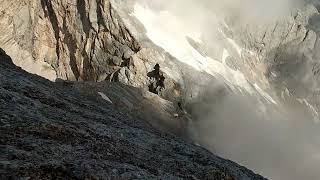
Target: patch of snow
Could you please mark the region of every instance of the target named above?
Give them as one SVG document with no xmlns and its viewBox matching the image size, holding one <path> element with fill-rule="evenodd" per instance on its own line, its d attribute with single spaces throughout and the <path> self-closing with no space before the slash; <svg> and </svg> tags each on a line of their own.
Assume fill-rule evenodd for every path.
<svg viewBox="0 0 320 180">
<path fill-rule="evenodd" d="M 103 93 L 102 92 L 98 92 L 98 93 L 101 97 L 103 99 L 112 104 L 113 103 L 108 96 L 107 96 Z"/>
<path fill-rule="evenodd" d="M 319 113 L 317 111 L 314 106 L 313 106 L 305 99 L 297 99 L 301 104 L 305 105 L 310 109 L 313 114 L 315 124 L 316 123 L 320 123 L 319 117 Z"/>
<path fill-rule="evenodd" d="M 284 101 L 287 97 L 290 97 L 291 96 L 289 91 L 288 88 L 285 88 L 285 90 L 281 92 L 281 97 Z"/>
<path fill-rule="evenodd" d="M 256 84 L 254 84 L 255 89 L 259 92 L 259 94 L 263 96 L 268 102 L 275 104 L 277 104 L 277 103 L 268 93 L 263 90 Z"/>
<path fill-rule="evenodd" d="M 227 38 L 228 42 L 231 44 L 234 49 L 236 49 L 237 52 L 240 57 L 241 57 L 242 53 L 242 49 L 233 39 L 229 38 Z"/>
<path fill-rule="evenodd" d="M 229 56 L 230 58 L 230 56 L 229 52 L 225 49 L 223 51 L 222 59 L 222 63 L 225 64 L 226 64 L 226 60 Z"/>
<path fill-rule="evenodd" d="M 242 88 L 244 89 L 251 94 L 255 93 L 254 92 L 249 83 L 243 74 L 243 73 L 238 70 L 237 71 L 233 70 L 226 65 L 218 61 L 210 59 L 210 61 L 208 61 L 207 67 L 208 68 L 204 71 L 212 75 L 214 75 L 218 74 L 225 78 L 225 79 L 230 86 L 234 88 L 233 86 L 237 86 Z"/>
<path fill-rule="evenodd" d="M 154 43 L 163 48 L 167 51 L 172 55 L 198 70 L 203 69 L 203 57 L 191 47 L 185 37 L 190 36 L 196 36 L 193 34 L 198 34 L 193 32 L 189 32 L 184 26 L 178 18 L 172 15 L 168 11 L 163 11 L 156 13 L 146 7 L 144 7 L 138 3 L 135 6 L 133 15 L 141 21 L 144 25 L 147 31 L 147 35 Z"/>
<path fill-rule="evenodd" d="M 226 34 L 220 29 L 218 29 L 219 31 L 222 35 L 229 43 L 237 52 L 240 57 L 241 57 L 243 49 L 232 39 L 226 36 Z"/>
<path fill-rule="evenodd" d="M 256 57 L 257 56 L 255 52 L 251 50 L 245 49 L 242 50 L 244 51 L 252 56 Z"/>
<path fill-rule="evenodd" d="M 226 29 L 230 31 L 230 28 L 228 24 L 224 21 L 221 22 L 223 26 L 225 26 Z"/>
<path fill-rule="evenodd" d="M 201 39 L 201 34 L 199 33 L 189 33 L 187 36 L 191 38 L 198 43 L 203 43 L 203 41 Z"/>
<path fill-rule="evenodd" d="M 273 72 L 272 72 L 271 71 L 271 75 L 275 78 L 279 76 L 275 73 Z"/>
<path fill-rule="evenodd" d="M 155 12 L 144 6 L 136 2 L 132 16 L 135 16 L 145 27 L 147 31 L 147 36 L 157 45 L 164 49 L 179 60 L 199 71 L 205 72 L 214 76 L 220 75 L 226 79 L 227 83 L 231 86 L 238 86 L 242 88 L 251 93 L 253 92 L 252 88 L 244 76 L 240 71 L 235 71 L 230 68 L 226 65 L 218 61 L 211 58 L 202 56 L 198 51 L 191 46 L 185 37 L 189 36 L 200 41 L 201 34 L 198 32 L 193 32 L 191 28 L 186 28 L 182 21 L 175 16 L 166 11 Z M 240 54 L 242 50 L 233 40 L 229 39 L 230 42 Z M 224 57 L 227 58 L 227 50 Z"/>
</svg>

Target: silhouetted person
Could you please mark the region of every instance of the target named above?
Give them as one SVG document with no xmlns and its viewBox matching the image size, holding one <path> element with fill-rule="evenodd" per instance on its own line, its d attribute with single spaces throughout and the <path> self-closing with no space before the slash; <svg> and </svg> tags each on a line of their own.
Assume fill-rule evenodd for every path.
<svg viewBox="0 0 320 180">
<path fill-rule="evenodd" d="M 160 75 L 160 65 L 157 63 L 154 67 L 154 69 L 155 73 Z"/>
<path fill-rule="evenodd" d="M 165 82 L 164 84 L 165 78 L 163 74 L 160 70 L 160 65 L 158 63 L 154 66 L 154 70 L 148 73 L 147 76 L 152 79 L 150 80 L 152 81 L 150 85 L 149 86 L 149 91 L 153 93 L 158 94 L 165 88 Z"/>
<path fill-rule="evenodd" d="M 165 78 L 163 74 L 161 73 L 160 77 L 157 84 L 157 88 L 160 87 L 160 91 L 161 90 L 165 88 L 165 83 L 164 85 Z"/>
<path fill-rule="evenodd" d="M 148 73 L 147 76 L 151 78 L 155 78 L 157 81 L 160 77 L 160 66 L 161 65 L 157 64 L 154 66 L 154 70 Z"/>
</svg>

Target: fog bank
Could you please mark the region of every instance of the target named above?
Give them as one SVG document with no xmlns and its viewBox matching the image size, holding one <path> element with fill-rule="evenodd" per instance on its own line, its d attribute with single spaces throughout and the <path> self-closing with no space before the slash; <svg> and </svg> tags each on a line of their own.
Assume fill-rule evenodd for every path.
<svg viewBox="0 0 320 180">
<path fill-rule="evenodd" d="M 199 143 L 215 153 L 246 166 L 268 178 L 278 180 L 320 179 L 320 174 L 318 168 L 320 165 L 320 138 L 319 125 L 313 122 L 311 115 L 302 110 L 277 106 L 269 107 L 265 113 L 261 112 L 262 105 L 257 104 L 254 98 L 246 97 L 233 94 L 228 94 L 221 98 L 220 96 L 218 102 L 208 102 L 202 103 L 192 106 L 193 112 L 197 111 L 198 120 L 193 125 L 195 133 L 195 140 Z"/>
</svg>

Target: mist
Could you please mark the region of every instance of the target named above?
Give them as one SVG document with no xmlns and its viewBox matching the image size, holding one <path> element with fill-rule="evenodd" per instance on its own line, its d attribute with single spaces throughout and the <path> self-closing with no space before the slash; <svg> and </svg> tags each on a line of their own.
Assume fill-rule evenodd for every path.
<svg viewBox="0 0 320 180">
<path fill-rule="evenodd" d="M 302 5 L 305 1 L 301 0 L 267 0 L 269 1 L 261 0 L 226 0 L 222 1 L 216 0 L 177 0 L 173 1 L 165 0 L 162 1 L 158 0 L 136 0 L 142 4 L 148 5 L 151 8 L 158 11 L 167 11 L 175 15 L 180 18 L 186 25 L 194 25 L 188 28 L 192 28 L 195 26 L 205 29 L 211 28 L 210 23 L 217 21 L 217 16 L 219 19 L 228 18 L 234 18 L 234 20 L 241 21 L 238 23 L 250 23 L 255 22 L 260 23 L 267 23 L 275 20 L 281 17 L 289 14 L 294 8 Z"/>
<path fill-rule="evenodd" d="M 286 102 L 275 104 L 270 104 L 263 102 L 255 96 L 232 92 L 220 93 L 221 89 L 225 88 L 222 82 L 205 87 L 206 91 L 195 98 L 198 103 L 188 103 L 188 109 L 194 117 L 190 133 L 195 142 L 217 154 L 245 166 L 270 179 L 281 180 L 320 179 L 320 145 L 320 129 L 319 124 L 315 123 L 311 113 L 302 105 L 298 103 Z M 179 23 L 171 23 L 167 30 L 174 31 L 177 35 L 184 31 L 199 33 L 206 37 L 206 41 L 218 42 L 217 46 L 222 46 L 216 39 L 217 26 L 221 23 L 227 22 L 233 25 L 254 24 L 263 25 L 271 23 L 278 19 L 289 15 L 293 10 L 307 2 L 300 0 L 227 0 L 223 1 L 215 0 L 177 0 L 173 1 L 165 0 L 136 0 L 156 12 L 166 11 L 173 15 Z"/>
<path fill-rule="evenodd" d="M 319 179 L 320 175 L 318 168 L 320 164 L 320 140 L 319 125 L 315 124 L 310 115 L 300 107 L 301 109 L 290 107 L 277 106 L 273 107 L 267 107 L 262 104 L 257 103 L 254 97 L 238 95 L 233 93 L 229 93 L 221 97 L 210 97 L 219 101 L 210 101 L 199 103 L 195 105 L 191 104 L 192 112 L 196 112 L 196 119 L 192 126 L 195 141 L 213 152 L 223 157 L 239 163 L 270 179 L 283 180 Z M 203 94 L 204 98 L 215 93 Z M 211 87 L 211 91 L 217 90 Z"/>
</svg>

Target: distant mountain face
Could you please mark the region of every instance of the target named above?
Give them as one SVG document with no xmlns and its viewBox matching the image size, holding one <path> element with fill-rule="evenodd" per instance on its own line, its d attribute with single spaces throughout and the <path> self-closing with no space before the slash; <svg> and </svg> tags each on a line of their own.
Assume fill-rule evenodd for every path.
<svg viewBox="0 0 320 180">
<path fill-rule="evenodd" d="M 319 96 L 319 72 L 320 26 L 319 1 L 293 1 L 286 0 L 272 1 L 252 0 L 248 1 L 228 0 L 224 2 L 187 0 L 168 1 L 146 0 L 102 0 L 40 1 L 2 0 L 0 10 L 0 47 L 4 48 L 17 64 L 30 72 L 38 74 L 51 80 L 60 79 L 75 81 L 116 81 L 139 88 L 149 89 L 153 82 L 148 75 L 158 63 L 165 77 L 165 90 L 160 93 L 161 97 L 178 104 L 194 119 L 189 132 L 194 140 L 216 152 L 250 165 L 259 155 L 250 150 L 260 141 L 266 141 L 260 148 L 267 149 L 273 145 L 273 141 L 259 137 L 259 133 L 269 137 L 269 132 L 250 130 L 266 127 L 273 129 L 272 124 L 283 128 L 284 137 L 278 141 L 288 141 L 290 135 L 299 139 L 296 145 L 305 145 L 294 131 L 310 131 L 310 136 L 316 136 L 312 127 L 316 127 L 319 122 L 320 105 Z M 253 158 L 246 157 L 242 144 L 237 142 L 247 143 Z M 278 120 L 282 122 L 286 122 L 295 127 L 297 124 L 304 129 L 287 128 L 287 124 L 278 124 Z M 277 129 L 273 134 L 281 136 L 282 130 Z M 310 143 L 315 149 L 319 149 L 316 141 Z M 259 171 L 265 167 L 258 167 L 259 163 L 253 163 Z M 289 158 L 284 152 L 280 152 L 284 159 Z M 301 125 L 299 119 L 305 119 L 306 124 Z M 239 119 L 239 122 L 229 121 L 225 119 Z M 239 126 L 238 130 L 230 130 L 235 126 Z M 305 151 L 298 156 L 305 157 Z M 247 138 L 247 136 L 257 136 L 257 138 Z M 285 177 L 278 174 L 273 177 Z M 232 131 L 232 138 L 227 135 Z M 304 174 L 298 171 L 295 175 Z M 269 172 L 279 167 L 275 166 Z M 280 167 L 285 165 L 278 163 Z"/>
</svg>

